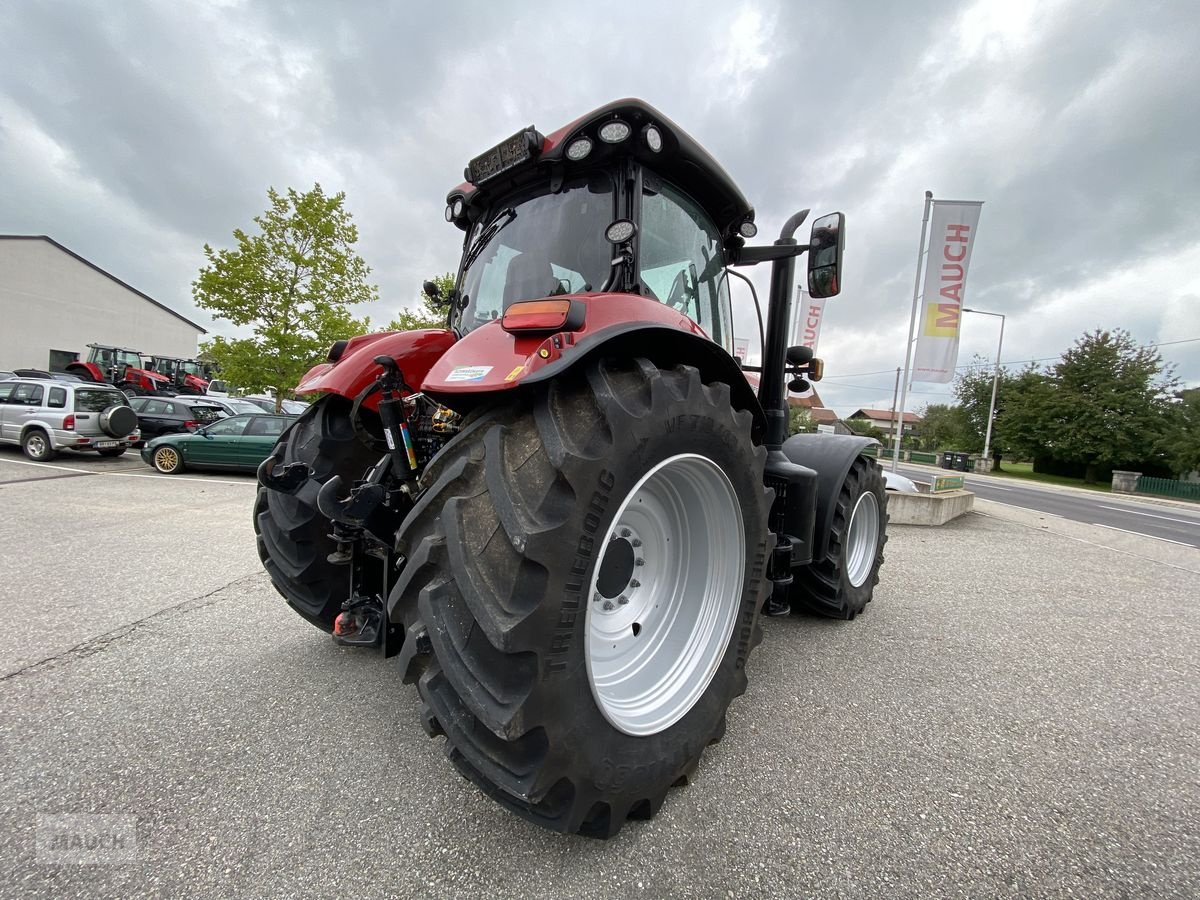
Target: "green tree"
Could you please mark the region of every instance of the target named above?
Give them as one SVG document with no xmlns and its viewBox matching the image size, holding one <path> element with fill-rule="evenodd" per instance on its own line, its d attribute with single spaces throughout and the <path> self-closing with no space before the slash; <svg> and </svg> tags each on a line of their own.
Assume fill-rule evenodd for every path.
<svg viewBox="0 0 1200 900">
<path fill-rule="evenodd" d="M 816 426 L 809 408 L 801 406 L 791 406 L 789 410 L 789 435 L 800 433 L 811 433 L 816 431 Z"/>
<path fill-rule="evenodd" d="M 936 451 L 946 449 L 964 449 L 974 440 L 972 426 L 966 411 L 962 406 L 945 404 L 929 404 L 922 412 L 922 421 L 919 429 L 918 444 L 923 451 Z"/>
<path fill-rule="evenodd" d="M 448 272 L 441 275 L 435 275 L 430 279 L 438 288 L 438 295 L 436 299 L 429 296 L 423 290 L 419 293 L 417 309 L 403 308 L 398 315 L 390 321 L 384 331 L 404 331 L 446 327 L 452 291 L 455 283 L 455 276 Z"/>
<path fill-rule="evenodd" d="M 344 205 L 345 193 L 327 196 L 319 184 L 303 194 L 289 188 L 286 195 L 268 189 L 269 208 L 254 220 L 259 232 L 251 235 L 241 229 L 234 230 L 235 248 L 215 250 L 207 244 L 203 248 L 207 260 L 192 288 L 197 305 L 240 329 L 249 329 L 250 337 L 215 337 L 202 345 L 202 351 L 216 362 L 226 380 L 250 390 L 274 389 L 278 405 L 311 366 L 322 360 L 333 341 L 368 331 L 370 320 L 353 318 L 349 307 L 377 299 L 377 289 L 366 281 L 370 270 L 354 249 L 359 233 Z"/>
<path fill-rule="evenodd" d="M 1004 382 L 1004 407 L 996 417 L 993 443 L 1009 456 L 1026 460 L 1052 455 L 1059 427 L 1056 418 L 1056 387 L 1053 377 L 1031 365 L 1016 375 L 1007 375 Z"/>
<path fill-rule="evenodd" d="M 1200 387 L 1179 391 L 1168 409 L 1168 423 L 1159 447 L 1172 473 L 1181 478 L 1200 469 Z"/>
<path fill-rule="evenodd" d="M 1055 390 L 1050 405 L 1054 427 L 1050 451 L 1057 458 L 1084 464 L 1086 482 L 1094 483 L 1100 465 L 1123 465 L 1148 460 L 1161 443 L 1170 420 L 1169 397 L 1178 384 L 1158 350 L 1137 344 L 1128 333 L 1122 330 L 1098 330 L 1082 335 L 1051 370 Z"/>
<path fill-rule="evenodd" d="M 870 420 L 863 418 L 858 419 L 853 419 L 846 422 L 847 426 L 858 435 L 872 438 L 879 441 L 886 446 L 889 442 L 888 434 L 878 427 Z"/>
</svg>

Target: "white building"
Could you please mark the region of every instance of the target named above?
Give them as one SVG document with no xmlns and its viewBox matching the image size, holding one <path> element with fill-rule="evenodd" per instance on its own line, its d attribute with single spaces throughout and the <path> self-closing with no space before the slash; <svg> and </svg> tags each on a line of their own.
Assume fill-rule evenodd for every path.
<svg viewBox="0 0 1200 900">
<path fill-rule="evenodd" d="M 144 354 L 188 358 L 196 356 L 198 339 L 205 329 L 46 236 L 0 235 L 0 369 L 29 368 L 61 370 L 73 357 L 86 358 L 88 343 L 105 344 L 135 350 Z"/>
</svg>

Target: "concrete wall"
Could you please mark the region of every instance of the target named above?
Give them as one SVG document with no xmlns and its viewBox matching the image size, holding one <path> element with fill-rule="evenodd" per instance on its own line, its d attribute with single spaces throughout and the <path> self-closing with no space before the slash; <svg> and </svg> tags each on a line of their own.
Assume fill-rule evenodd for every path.
<svg viewBox="0 0 1200 900">
<path fill-rule="evenodd" d="M 183 357 L 195 357 L 201 329 L 157 305 L 45 239 L 0 239 L 0 369 L 48 367 L 50 349 L 76 352 L 86 358 L 88 343 L 105 343 L 153 354 Z"/>
</svg>

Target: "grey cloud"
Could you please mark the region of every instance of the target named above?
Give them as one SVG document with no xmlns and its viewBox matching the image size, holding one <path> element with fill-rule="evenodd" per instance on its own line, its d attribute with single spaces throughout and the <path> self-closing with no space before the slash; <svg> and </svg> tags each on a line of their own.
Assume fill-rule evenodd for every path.
<svg viewBox="0 0 1200 900">
<path fill-rule="evenodd" d="M 1038 327 L 1037 309 L 1050 296 L 1069 296 L 1115 272 L 1196 244 L 1200 173 L 1194 85 L 1200 82 L 1200 18 L 1187 0 L 1138 6 L 1071 1 L 1038 7 L 1027 32 L 971 57 L 955 32 L 974 7 L 929 1 L 908 3 L 688 5 L 643 3 L 622 13 L 560 4 L 242 4 L 226 7 L 185 4 L 10 4 L 0 11 L 0 104 L 21 113 L 0 122 L 0 163 L 28 162 L 27 120 L 78 161 L 79 170 L 49 163 L 1 186 L 0 231 L 47 232 L 185 312 L 204 241 L 222 245 L 264 207 L 267 185 L 345 189 L 384 301 L 370 312 L 379 321 L 413 299 L 424 275 L 454 267 L 462 235 L 441 221 L 442 199 L 471 155 L 531 121 L 547 131 L 616 96 L 643 95 L 708 145 L 756 204 L 764 236 L 797 207 L 842 208 L 850 219 L 845 294 L 829 304 L 823 346 L 834 373 L 889 371 L 902 360 L 923 190 L 986 202 L 967 302 L 1010 314 L 1012 359 L 1053 355 L 1092 325 L 1129 327 L 1143 340 L 1186 337 L 1188 287 L 1121 308 L 1098 308 L 1048 329 Z M 843 411 L 890 396 L 892 379 L 885 375 L 827 383 L 823 396 Z M 748 13 L 760 14 L 765 38 L 757 53 L 732 46 L 736 23 Z M 994 333 L 982 322 L 964 328 L 963 353 L 992 352 Z M 1200 381 L 1200 352 L 1173 350 L 1184 378 Z M 918 401 L 947 395 L 940 387 L 918 385 Z"/>
</svg>

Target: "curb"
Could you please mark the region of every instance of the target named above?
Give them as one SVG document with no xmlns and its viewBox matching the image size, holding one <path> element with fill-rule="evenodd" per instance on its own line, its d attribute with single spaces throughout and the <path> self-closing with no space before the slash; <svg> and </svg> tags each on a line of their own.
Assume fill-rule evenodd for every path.
<svg viewBox="0 0 1200 900">
<path fill-rule="evenodd" d="M 1035 490 L 1070 493 L 1079 496 L 1102 496 L 1117 500 L 1125 499 L 1200 512 L 1200 503 L 1146 494 L 1129 494 L 1111 491 L 1107 492 L 1047 483 L 1024 479 L 1018 476 L 997 476 L 989 474 L 969 472 L 962 473 L 954 472 L 954 474 L 963 474 L 969 477 L 993 482 L 1002 485 L 1018 485 Z M 951 471 L 935 466 L 921 463 L 901 462 L 900 466 L 907 466 L 944 474 Z M 890 459 L 878 461 L 886 467 L 890 466 Z"/>
</svg>

